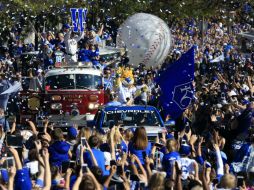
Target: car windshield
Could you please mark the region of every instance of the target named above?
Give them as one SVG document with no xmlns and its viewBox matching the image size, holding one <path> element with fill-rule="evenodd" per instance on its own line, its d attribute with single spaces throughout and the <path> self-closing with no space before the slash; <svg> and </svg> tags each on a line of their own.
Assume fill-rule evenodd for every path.
<svg viewBox="0 0 254 190">
<path fill-rule="evenodd" d="M 148 110 L 118 110 L 114 111 L 107 111 L 105 115 L 103 123 L 103 127 L 109 127 L 113 121 L 114 124 L 114 121 L 122 121 L 123 125 L 126 126 L 136 126 L 134 125 L 141 126 L 139 125 L 148 126 L 156 126 L 161 125 L 160 120 L 159 120 L 157 115 L 156 112 Z"/>
<path fill-rule="evenodd" d="M 90 88 L 92 89 L 97 88 L 101 86 L 102 86 L 102 80 L 101 76 L 86 74 L 76 74 L 76 89 Z"/>
<path fill-rule="evenodd" d="M 45 82 L 47 91 L 48 90 L 65 89 L 95 89 L 101 86 L 102 84 L 102 77 L 100 76 L 88 74 L 65 74 L 63 75 L 59 75 L 51 76 L 47 77 Z"/>
</svg>

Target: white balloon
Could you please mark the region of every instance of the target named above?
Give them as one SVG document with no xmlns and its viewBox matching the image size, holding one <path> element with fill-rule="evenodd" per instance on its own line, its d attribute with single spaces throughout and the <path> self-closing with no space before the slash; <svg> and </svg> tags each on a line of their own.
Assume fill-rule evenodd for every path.
<svg viewBox="0 0 254 190">
<path fill-rule="evenodd" d="M 147 66 L 156 66 L 162 63 L 166 58 L 169 52 L 171 45 L 171 34 L 170 30 L 165 22 L 161 19 L 156 16 L 150 14 L 142 13 L 138 13 L 131 16 L 122 24 L 118 30 L 117 39 L 117 47 L 122 48 L 126 48 L 128 52 L 129 63 L 135 66 L 137 66 L 141 63 Z"/>
</svg>

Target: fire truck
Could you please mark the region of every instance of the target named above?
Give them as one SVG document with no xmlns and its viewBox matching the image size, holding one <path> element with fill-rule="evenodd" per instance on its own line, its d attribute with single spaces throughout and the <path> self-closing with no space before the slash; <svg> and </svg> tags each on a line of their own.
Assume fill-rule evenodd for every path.
<svg viewBox="0 0 254 190">
<path fill-rule="evenodd" d="M 51 70 L 46 73 L 45 78 L 45 110 L 50 116 L 50 121 L 57 123 L 60 125 L 71 125 L 75 123 L 79 125 L 85 125 L 87 120 L 92 120 L 97 110 L 100 106 L 104 105 L 104 99 L 103 78 L 102 71 L 91 67 L 86 67 L 72 67 L 56 68 Z"/>
<path fill-rule="evenodd" d="M 37 84 L 38 82 L 34 79 L 27 77 L 25 81 L 26 86 L 21 93 L 21 100 L 20 119 L 23 124 L 27 120 L 33 120 L 37 123 L 42 126 L 42 120 L 46 117 L 58 126 L 63 126 L 67 127 L 76 124 L 80 126 L 85 126 L 89 120 L 93 120 L 98 108 L 104 104 L 107 99 L 103 87 L 103 71 L 100 69 L 94 68 L 91 63 L 76 63 L 71 65 L 52 68 L 45 73 L 44 79 L 40 88 L 38 91 L 30 88 L 30 83 Z M 108 48 L 100 52 L 100 56 L 104 58 L 108 62 L 115 59 L 120 56 L 120 50 Z"/>
<path fill-rule="evenodd" d="M 104 105 L 103 75 L 101 70 L 92 67 L 88 65 L 84 66 L 72 66 L 57 68 L 53 68 L 46 73 L 44 78 L 42 91 L 38 92 L 30 92 L 22 93 L 23 103 L 23 109 L 21 109 L 21 120 L 28 119 L 38 120 L 35 122 L 40 123 L 41 119 L 44 119 L 44 116 L 48 117 L 49 121 L 54 123 L 58 126 L 71 126 L 75 124 L 82 126 L 86 125 L 87 120 L 93 120 L 95 114 L 100 106 Z"/>
</svg>

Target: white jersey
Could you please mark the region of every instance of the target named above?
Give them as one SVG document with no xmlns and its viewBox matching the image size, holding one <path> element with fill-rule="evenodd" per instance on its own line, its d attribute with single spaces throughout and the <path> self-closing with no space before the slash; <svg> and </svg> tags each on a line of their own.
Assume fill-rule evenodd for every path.
<svg viewBox="0 0 254 190">
<path fill-rule="evenodd" d="M 78 41 L 82 39 L 84 36 L 84 32 L 81 33 L 80 36 L 72 38 L 70 38 L 71 34 L 72 31 L 70 30 L 65 34 L 64 38 L 64 42 L 66 47 L 66 53 L 72 60 L 76 62 L 77 60 L 77 55 L 76 55 L 78 48 Z M 68 57 L 67 58 L 68 60 Z"/>
<path fill-rule="evenodd" d="M 181 167 L 182 171 L 182 180 L 186 180 L 189 176 L 191 174 L 195 174 L 194 166 L 195 160 L 188 158 L 180 158 L 180 160 L 178 161 Z"/>
</svg>

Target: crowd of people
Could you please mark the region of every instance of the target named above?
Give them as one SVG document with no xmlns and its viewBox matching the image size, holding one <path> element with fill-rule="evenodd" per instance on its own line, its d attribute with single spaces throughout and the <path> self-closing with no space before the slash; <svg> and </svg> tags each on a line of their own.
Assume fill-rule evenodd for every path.
<svg viewBox="0 0 254 190">
<path fill-rule="evenodd" d="M 41 33 L 39 46 L 40 50 L 37 56 L 38 65 L 22 74 L 19 61 L 22 53 L 34 51 L 34 44 L 24 44 L 20 31 L 13 30 L 8 47 L 2 48 L 0 60 L 0 93 L 6 91 L 9 87 L 22 82 L 23 75 L 31 78 L 38 77 L 38 83 L 42 83 L 44 74 L 52 67 L 77 62 L 90 62 L 95 67 L 104 71 L 104 90 L 110 93 L 110 101 L 106 104 L 113 106 L 137 104 L 146 105 L 152 105 L 160 108 L 159 95 L 160 90 L 154 81 L 159 70 L 167 67 L 193 46 L 195 47 L 195 94 L 191 104 L 181 117 L 174 120 L 160 110 L 165 121 L 172 121 L 170 126 L 166 126 L 167 131 L 158 135 L 154 141 L 149 141 L 147 135 L 145 126 L 138 126 L 135 131 L 125 130 L 121 124 L 116 124 L 104 135 L 89 127 L 80 128 L 76 125 L 69 127 L 66 134 L 55 124 L 45 118 L 43 132 L 39 131 L 35 121 L 27 121 L 27 129 L 20 128 L 15 118 L 11 123 L 5 115 L 6 111 L 17 116 L 20 103 L 19 91 L 23 88 L 17 88 L 15 92 L 0 95 L 0 145 L 1 151 L 0 188 L 11 190 L 49 189 L 56 190 L 66 189 L 77 190 L 120 189 L 147 189 L 151 190 L 182 189 L 236 189 L 249 190 L 254 189 L 254 133 L 253 122 L 254 104 L 253 100 L 254 84 L 254 53 L 247 55 L 242 53 L 237 38 L 237 33 L 250 30 L 250 25 L 239 22 L 233 23 L 230 32 L 224 20 L 216 17 L 207 20 L 207 29 L 201 30 L 196 19 L 174 20 L 171 27 L 174 43 L 166 62 L 159 68 L 146 68 L 144 64 L 136 68 L 132 68 L 126 55 L 122 55 L 120 64 L 116 67 L 107 66 L 104 60 L 100 58 L 99 53 L 104 43 L 113 43 L 110 35 L 104 31 L 103 24 L 98 31 L 92 27 L 83 32 L 76 34 L 72 32 L 72 28 L 67 24 L 63 25 L 62 30 L 55 33 L 50 31 Z M 18 142 L 11 142 L 11 136 L 22 137 Z M 14 143 L 18 146 L 9 146 Z"/>
</svg>

